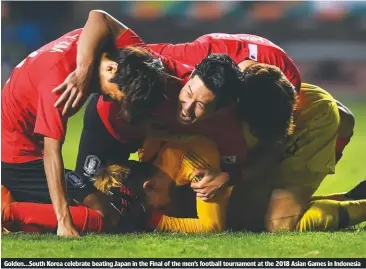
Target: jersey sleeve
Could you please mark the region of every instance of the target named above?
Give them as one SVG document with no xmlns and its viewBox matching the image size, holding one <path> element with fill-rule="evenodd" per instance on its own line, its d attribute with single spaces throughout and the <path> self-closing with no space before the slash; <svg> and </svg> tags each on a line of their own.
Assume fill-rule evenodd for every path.
<svg viewBox="0 0 366 269">
<path fill-rule="evenodd" d="M 194 66 L 200 62 L 206 57 L 210 54 L 211 46 L 210 42 L 205 42 L 205 39 L 197 39 L 192 42 L 187 43 L 173 44 L 166 43 L 154 44 L 148 44 L 147 47 L 151 50 L 160 55 L 168 57 Z"/>
<path fill-rule="evenodd" d="M 116 47 L 119 48 L 123 48 L 129 46 L 141 47 L 145 47 L 146 45 L 144 41 L 133 31 L 131 29 L 127 29 L 126 31 L 121 34 L 115 42 Z"/>
<path fill-rule="evenodd" d="M 58 108 L 55 108 L 54 105 L 57 100 L 59 96 L 51 91 L 63 82 L 67 75 L 60 67 L 61 66 L 57 65 L 44 75 L 45 79 L 39 84 L 38 89 L 38 103 L 36 119 L 34 133 L 57 140 L 63 141 L 65 137 L 67 124 L 67 117 L 62 115 L 62 107 Z"/>
</svg>

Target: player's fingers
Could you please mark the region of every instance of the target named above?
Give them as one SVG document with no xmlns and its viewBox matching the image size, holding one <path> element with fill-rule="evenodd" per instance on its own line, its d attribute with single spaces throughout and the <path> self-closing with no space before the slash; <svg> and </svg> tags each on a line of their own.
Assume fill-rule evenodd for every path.
<svg viewBox="0 0 366 269">
<path fill-rule="evenodd" d="M 216 192 L 210 192 L 206 194 L 206 196 L 209 200 L 214 198 L 216 196 Z"/>
<path fill-rule="evenodd" d="M 197 192 L 197 197 L 201 198 L 205 198 L 207 196 L 203 193 L 199 192 Z"/>
<path fill-rule="evenodd" d="M 78 107 L 83 97 L 84 96 L 80 93 L 78 93 L 78 94 L 74 101 L 72 105 L 72 108 L 74 108 Z"/>
<path fill-rule="evenodd" d="M 53 93 L 65 90 L 67 88 L 67 84 L 64 82 L 62 83 L 58 86 L 52 90 L 52 94 Z"/>
<path fill-rule="evenodd" d="M 62 115 L 65 116 L 68 112 L 73 101 L 74 101 L 76 94 L 76 90 L 72 90 L 67 101 L 66 101 L 65 105 L 63 109 Z"/>
<path fill-rule="evenodd" d="M 207 169 L 198 169 L 194 171 L 191 175 L 193 177 L 202 177 L 206 175 L 207 171 Z"/>
<path fill-rule="evenodd" d="M 74 86 L 68 86 L 67 88 L 61 95 L 55 103 L 55 105 L 53 106 L 57 107 L 61 106 L 69 97 L 70 93 L 71 95 L 71 91 L 73 87 Z"/>
<path fill-rule="evenodd" d="M 191 184 L 191 188 L 195 191 L 197 192 L 201 190 L 202 188 L 200 182 L 192 182 Z"/>
<path fill-rule="evenodd" d="M 209 201 L 209 200 L 210 199 L 205 196 L 204 195 L 201 199 L 201 200 L 206 202 Z"/>
</svg>

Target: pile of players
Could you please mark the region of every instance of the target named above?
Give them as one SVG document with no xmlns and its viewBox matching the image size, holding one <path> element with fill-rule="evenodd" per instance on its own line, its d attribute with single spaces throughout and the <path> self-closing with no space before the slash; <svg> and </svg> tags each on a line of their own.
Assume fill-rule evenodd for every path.
<svg viewBox="0 0 366 269">
<path fill-rule="evenodd" d="M 366 220 L 366 187 L 364 181 L 348 192 L 318 197 L 312 196 L 326 176 L 335 172 L 335 167 L 353 133 L 354 119 L 351 112 L 324 90 L 314 85 L 303 83 L 295 64 L 282 49 L 265 38 L 246 34 L 210 34 L 202 36 L 190 43 L 176 44 L 146 44 L 130 29 L 103 11 L 91 11 L 85 27 L 70 32 L 32 53 L 16 67 L 2 91 L 2 231 L 55 232 L 61 236 L 75 236 L 87 232 L 114 232 L 159 231 L 201 233 L 227 230 L 276 231 L 325 231 L 346 228 Z M 79 110 L 88 97 L 75 171 L 64 170 L 62 148 L 66 133 L 67 119 Z M 130 153 L 139 152 L 139 161 L 128 161 Z"/>
</svg>

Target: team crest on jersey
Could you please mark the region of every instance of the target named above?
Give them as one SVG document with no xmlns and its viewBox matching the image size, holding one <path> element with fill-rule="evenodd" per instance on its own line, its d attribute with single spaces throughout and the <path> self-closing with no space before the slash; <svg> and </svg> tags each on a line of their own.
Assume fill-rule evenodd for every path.
<svg viewBox="0 0 366 269">
<path fill-rule="evenodd" d="M 84 168 L 84 170 L 88 176 L 95 175 L 99 168 L 101 163 L 100 159 L 97 156 L 93 155 L 88 155 L 85 161 Z"/>
<path fill-rule="evenodd" d="M 235 164 L 236 162 L 236 156 L 222 156 L 221 158 L 221 162 L 225 164 Z"/>
<path fill-rule="evenodd" d="M 77 173 L 73 172 L 68 172 L 66 176 L 67 182 L 73 185 L 74 187 L 79 188 L 84 188 L 86 186 L 83 181 L 83 180 Z"/>
</svg>

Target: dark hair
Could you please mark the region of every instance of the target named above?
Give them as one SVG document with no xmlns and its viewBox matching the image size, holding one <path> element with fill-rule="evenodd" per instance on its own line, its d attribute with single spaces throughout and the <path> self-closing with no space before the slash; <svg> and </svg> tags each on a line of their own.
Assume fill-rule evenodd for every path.
<svg viewBox="0 0 366 269">
<path fill-rule="evenodd" d="M 227 106 L 236 101 L 237 101 L 238 92 L 242 89 L 243 85 L 243 75 L 240 71 L 239 67 L 228 55 L 224 54 L 211 54 L 200 62 L 196 67 L 191 76 L 197 75 L 202 80 L 206 87 L 214 93 L 216 97 L 217 109 Z"/>
<path fill-rule="evenodd" d="M 239 96 L 238 110 L 240 118 L 248 123 L 254 135 L 260 139 L 271 140 L 285 137 L 293 133 L 294 127 L 293 118 L 293 114 L 297 97 L 295 88 L 278 67 L 270 65 L 262 64 L 254 64 L 246 69 L 244 73 L 244 78 L 245 84 Z"/>
<path fill-rule="evenodd" d="M 114 50 L 108 53 L 108 58 L 114 61 L 118 64 L 118 70 L 115 76 L 111 81 L 119 85 L 120 90 L 125 95 L 121 102 L 121 114 L 124 119 L 131 123 L 136 123 L 143 120 L 156 109 L 164 96 L 165 80 L 167 75 L 164 71 L 164 66 L 159 58 L 154 58 L 151 53 L 141 48 L 127 47 L 122 49 Z"/>
</svg>

